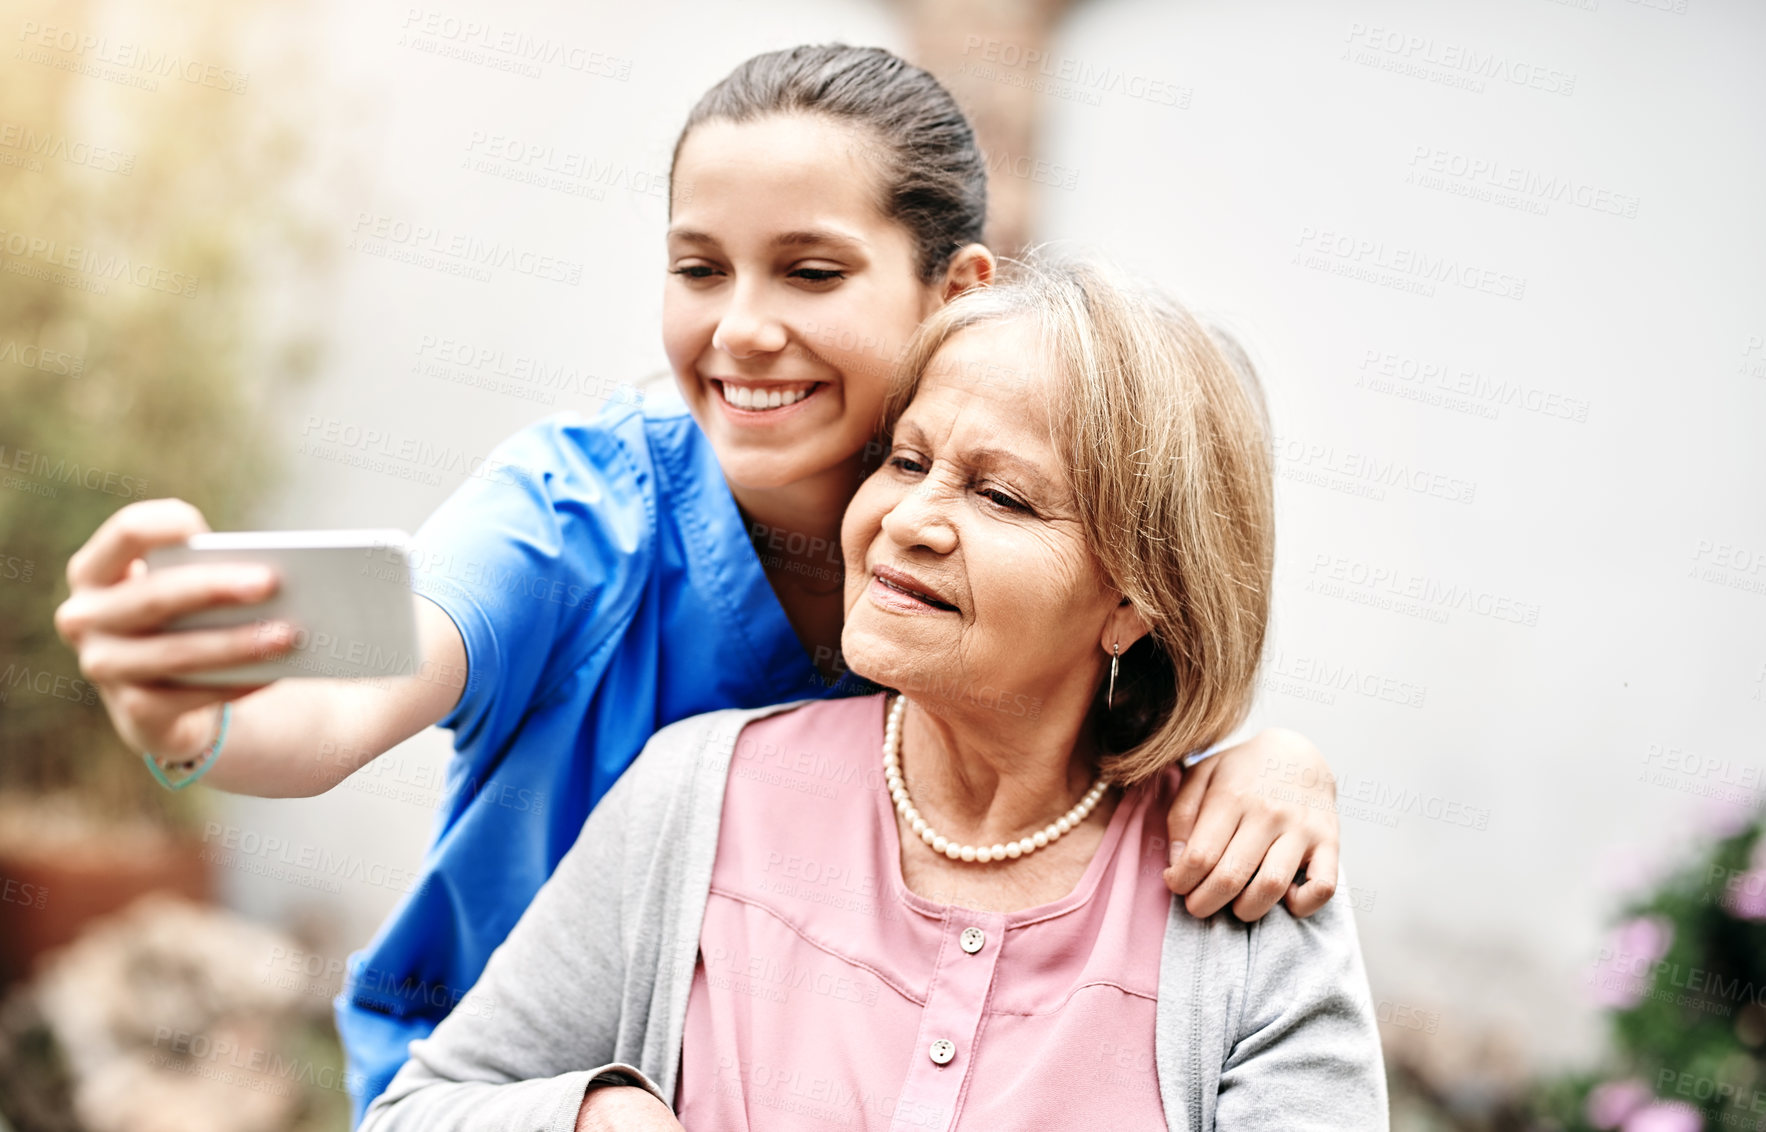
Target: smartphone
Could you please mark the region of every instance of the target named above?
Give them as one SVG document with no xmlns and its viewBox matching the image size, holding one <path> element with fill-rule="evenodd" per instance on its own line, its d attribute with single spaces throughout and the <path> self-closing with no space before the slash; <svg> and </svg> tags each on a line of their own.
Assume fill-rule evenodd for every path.
<svg viewBox="0 0 1766 1132">
<path fill-rule="evenodd" d="M 227 627 L 258 622 L 285 621 L 296 627 L 294 648 L 277 657 L 241 665 L 190 672 L 175 679 L 178 683 L 211 686 L 258 684 L 289 677 L 360 678 L 414 675 L 419 669 L 414 598 L 410 578 L 408 536 L 400 530 L 309 530 L 205 533 L 192 536 L 185 544 L 151 549 L 144 558 L 150 571 L 197 563 L 248 563 L 272 566 L 279 578 L 278 590 L 265 602 L 205 609 L 169 622 L 167 630 Z"/>
</svg>

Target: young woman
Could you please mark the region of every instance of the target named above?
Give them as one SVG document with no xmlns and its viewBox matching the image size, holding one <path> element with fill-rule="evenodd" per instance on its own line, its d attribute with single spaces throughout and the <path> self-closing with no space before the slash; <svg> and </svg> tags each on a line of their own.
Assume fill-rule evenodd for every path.
<svg viewBox="0 0 1766 1132">
<path fill-rule="evenodd" d="M 501 444 L 493 458 L 520 473 L 468 481 L 417 532 L 423 674 L 384 686 L 313 679 L 223 690 L 170 686 L 167 677 L 287 649 L 292 627 L 163 633 L 166 621 L 199 608 L 264 599 L 275 579 L 246 567 L 144 572 L 142 553 L 207 528 L 197 509 L 174 499 L 135 504 L 116 513 L 69 562 L 71 589 L 56 619 L 127 743 L 168 764 L 201 762 L 225 734 L 207 781 L 222 789 L 275 797 L 317 794 L 426 726 L 453 729 L 457 750 L 421 882 L 352 966 L 338 1010 L 361 1110 L 468 988 L 576 837 L 587 814 L 660 726 L 708 711 L 871 689 L 838 671 L 842 611 L 839 530 L 880 418 L 891 364 L 922 320 L 960 292 L 991 281 L 996 260 L 982 243 L 986 168 L 967 120 L 933 78 L 885 51 L 831 46 L 770 53 L 746 61 L 695 106 L 675 150 L 663 340 L 688 412 L 612 404 L 591 423 L 566 413 L 542 420 Z M 1198 916 L 1226 906 L 1255 919 L 1283 898 L 1300 915 L 1320 908 L 1335 888 L 1337 835 L 1329 777 L 1316 749 L 1292 732 L 1267 732 L 1195 767 L 1171 807 L 1171 886 Z M 1272 804 L 1256 790 L 1267 765 L 1298 761 L 1322 784 L 1305 804 Z M 977 686 L 965 693 L 1029 713 L 1039 707 L 1019 689 Z"/>
</svg>

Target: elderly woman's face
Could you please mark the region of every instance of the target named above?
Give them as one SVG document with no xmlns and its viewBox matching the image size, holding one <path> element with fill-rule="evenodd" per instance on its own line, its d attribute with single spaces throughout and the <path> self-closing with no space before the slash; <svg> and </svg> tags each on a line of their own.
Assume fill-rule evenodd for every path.
<svg viewBox="0 0 1766 1132">
<path fill-rule="evenodd" d="M 1024 716 L 1026 705 L 1089 701 L 1105 658 L 1103 635 L 1120 597 L 1101 575 L 1082 533 L 1067 476 L 1049 435 L 1055 380 L 1029 325 L 1008 321 L 982 324 L 957 333 L 934 355 L 913 401 L 900 418 L 886 464 L 861 486 L 845 515 L 842 538 L 846 562 L 846 619 L 841 645 L 848 665 L 859 674 L 921 700 L 950 699 Z"/>
</svg>

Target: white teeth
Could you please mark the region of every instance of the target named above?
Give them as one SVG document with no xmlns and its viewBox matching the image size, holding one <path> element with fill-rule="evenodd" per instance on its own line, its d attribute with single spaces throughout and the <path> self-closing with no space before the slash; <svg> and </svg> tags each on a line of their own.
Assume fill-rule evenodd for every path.
<svg viewBox="0 0 1766 1132">
<path fill-rule="evenodd" d="M 808 396 L 814 386 L 805 386 L 792 388 L 739 386 L 726 382 L 719 382 L 725 401 L 739 408 L 757 411 L 779 408 L 794 404 Z"/>
</svg>

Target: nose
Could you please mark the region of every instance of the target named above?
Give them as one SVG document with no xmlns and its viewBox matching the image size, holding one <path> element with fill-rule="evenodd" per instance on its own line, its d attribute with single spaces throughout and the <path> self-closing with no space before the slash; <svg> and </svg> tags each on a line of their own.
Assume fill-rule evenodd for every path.
<svg viewBox="0 0 1766 1132">
<path fill-rule="evenodd" d="M 957 545 L 956 529 L 949 511 L 955 504 L 954 492 L 932 475 L 927 475 L 904 492 L 883 516 L 881 525 L 884 533 L 902 548 L 923 548 L 939 555 L 951 554 Z"/>
<path fill-rule="evenodd" d="M 778 352 L 785 347 L 787 335 L 784 326 L 767 308 L 764 295 L 754 286 L 739 284 L 733 290 L 729 304 L 722 313 L 712 339 L 713 347 L 741 359 Z"/>
</svg>

